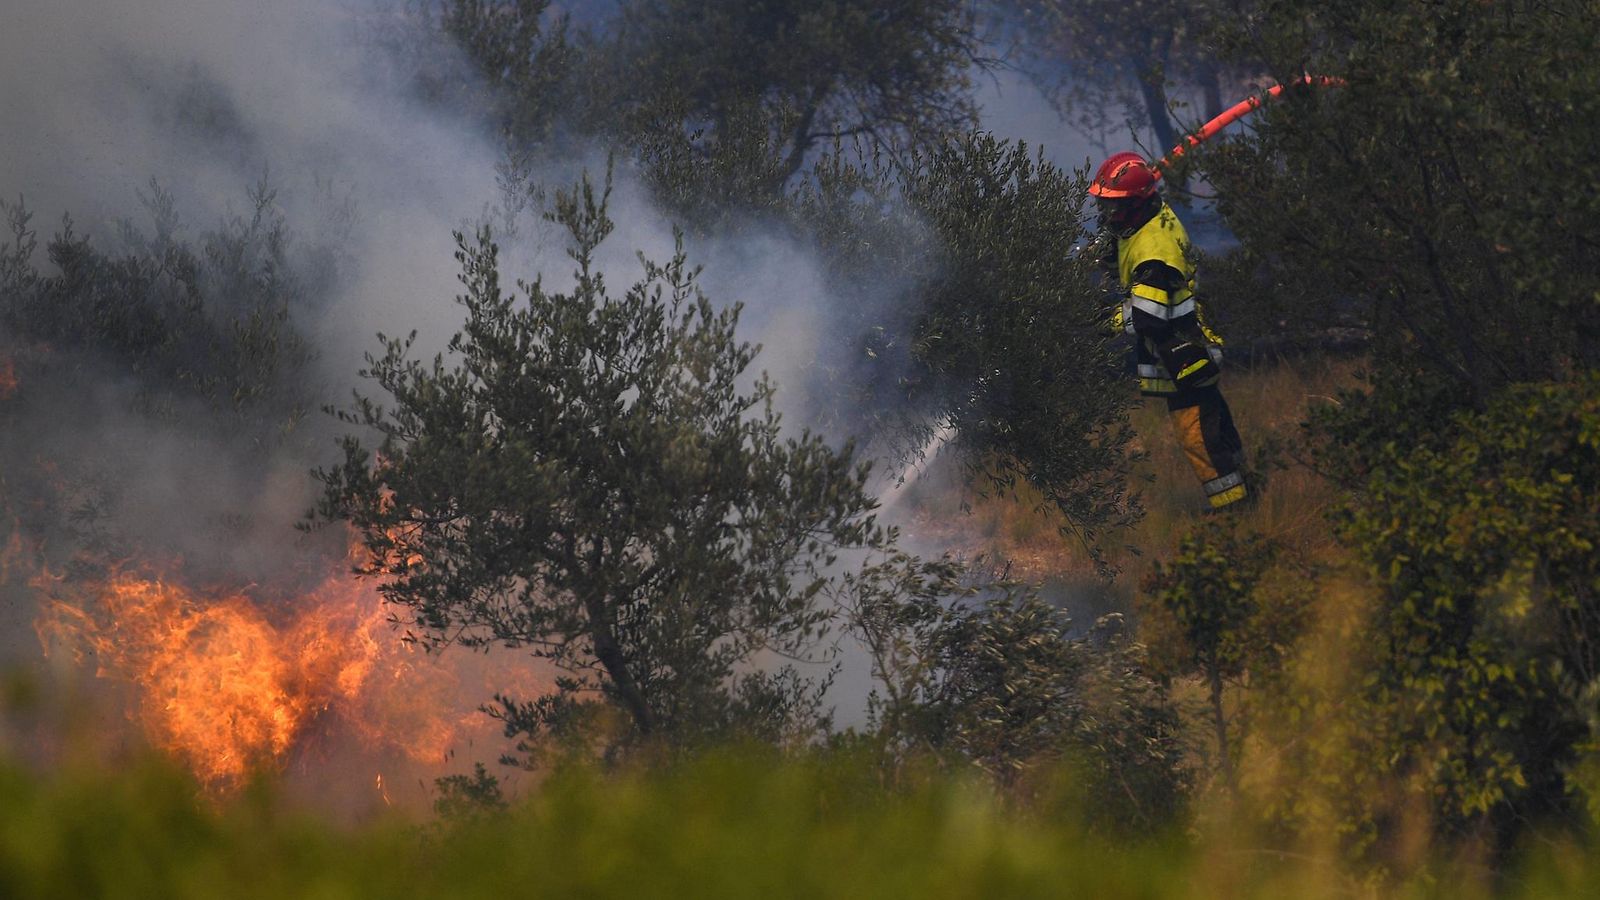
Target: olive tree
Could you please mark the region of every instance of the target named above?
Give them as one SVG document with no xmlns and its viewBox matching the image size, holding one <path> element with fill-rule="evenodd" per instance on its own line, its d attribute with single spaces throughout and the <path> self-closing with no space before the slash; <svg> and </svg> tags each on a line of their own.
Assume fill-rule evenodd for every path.
<svg viewBox="0 0 1600 900">
<path fill-rule="evenodd" d="M 1254 19 L 1233 21 L 1221 34 L 1228 46 L 1265 61 L 1279 82 L 1305 71 L 1341 76 L 1336 89 L 1296 91 L 1257 114 L 1253 135 L 1193 155 L 1220 193 L 1219 206 L 1259 278 L 1320 320 L 1342 305 L 1357 312 L 1371 333 L 1365 390 L 1347 392 L 1313 417 L 1317 464 L 1346 487 L 1334 509 L 1338 535 L 1366 567 L 1379 598 L 1356 663 L 1364 674 L 1358 695 L 1337 705 L 1355 739 L 1333 787 L 1348 811 L 1341 826 L 1379 851 L 1400 844 L 1400 803 L 1425 795 L 1427 819 L 1438 837 L 1480 841 L 1505 854 L 1533 828 L 1570 818 L 1579 804 L 1580 781 L 1571 768 L 1592 745 L 1594 607 L 1589 534 L 1595 493 L 1590 417 L 1596 388 L 1586 374 L 1600 358 L 1594 315 L 1597 256 L 1587 223 L 1600 203 L 1591 134 L 1600 109 L 1600 68 L 1580 64 L 1600 29 L 1587 3 L 1483 4 L 1466 0 L 1424 4 L 1357 2 L 1332 7 L 1291 0 L 1260 4 Z"/>
<path fill-rule="evenodd" d="M 786 435 L 772 406 L 773 383 L 747 372 L 759 349 L 734 337 L 740 307 L 717 308 L 699 289 L 681 247 L 665 265 L 644 260 L 641 280 L 615 295 L 595 265 L 595 251 L 612 229 L 605 198 L 586 181 L 575 191 L 558 193 L 550 218 L 570 233 L 575 285 L 567 293 L 520 281 L 517 294 L 503 289 L 496 246 L 485 232 L 472 242 L 458 235 L 465 325 L 430 362 L 412 358 L 412 340 L 387 340 L 365 373 L 388 398 L 357 397 L 346 418 L 378 435 L 376 445 L 354 434 L 343 439 L 343 463 L 319 473 L 325 487 L 320 513 L 355 525 L 370 556 L 361 573 L 383 579 L 381 590 L 426 641 L 521 647 L 567 671 L 551 696 L 502 702 L 508 731 L 536 738 L 613 709 L 626 723 L 622 739 L 658 736 L 675 741 L 732 732 L 772 736 L 817 710 L 817 684 L 791 667 L 772 672 L 750 664 L 763 651 L 795 658 L 812 649 L 830 614 L 815 601 L 836 551 L 882 541 L 866 486 L 868 467 L 811 433 Z"/>
<path fill-rule="evenodd" d="M 865 302 L 841 315 L 878 317 L 851 322 L 860 336 L 854 358 L 837 367 L 842 420 L 874 436 L 905 464 L 943 447 L 957 452 L 977 487 L 1003 494 L 1030 493 L 1070 536 L 1097 552 L 1104 532 L 1134 523 L 1142 512 L 1132 475 L 1130 409 L 1137 401 L 1122 368 L 1124 346 L 1107 324 L 1111 306 L 1093 265 L 1070 250 L 1085 235 L 1086 174 L 1055 167 L 1033 148 L 976 131 L 914 158 L 902 172 L 887 178 L 871 166 L 819 166 L 819 188 L 802 197 L 803 213 L 821 235 L 830 268 L 861 294 L 876 285 L 893 285 L 893 304 Z M 840 196 L 869 196 L 870 202 L 837 202 Z"/>
<path fill-rule="evenodd" d="M 955 0 L 761 0 L 630 0 L 622 5 L 618 23 L 597 41 L 587 59 L 592 129 L 612 132 L 636 152 L 667 203 L 699 221 L 734 210 L 780 204 L 811 161 L 840 140 L 854 140 L 897 157 L 912 148 L 930 149 L 977 123 L 977 111 L 970 92 L 970 73 L 984 66 L 971 5 Z"/>
</svg>

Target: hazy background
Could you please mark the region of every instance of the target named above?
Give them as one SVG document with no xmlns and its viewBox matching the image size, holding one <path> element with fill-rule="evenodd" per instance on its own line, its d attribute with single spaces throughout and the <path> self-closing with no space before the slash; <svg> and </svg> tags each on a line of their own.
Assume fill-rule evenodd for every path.
<svg viewBox="0 0 1600 900">
<path fill-rule="evenodd" d="M 418 39 L 406 4 L 331 0 L 188 0 L 11 2 L 0 18 L 0 196 L 27 204 L 41 245 L 34 262 L 48 273 L 44 244 L 65 222 L 103 251 L 116 252 L 128 224 L 147 235 L 157 228 L 151 200 L 168 193 L 183 241 L 253 214 L 252 188 L 271 189 L 270 210 L 287 224 L 288 257 L 323 273 L 289 312 L 311 351 L 300 378 L 314 403 L 340 402 L 357 384 L 363 353 L 377 351 L 376 333 L 419 332 L 418 352 L 433 353 L 460 323 L 454 233 L 490 223 L 503 243 L 503 273 L 560 288 L 570 280 L 562 237 L 539 218 L 540 200 L 506 182 L 502 145 L 480 124 L 417 98 L 410 76 L 424 53 L 438 69 L 472 71 L 447 41 Z M 289 590 L 316 577 L 337 550 L 338 537 L 295 530 L 314 496 L 308 468 L 329 462 L 341 426 L 315 408 L 301 422 L 301 440 L 275 447 L 244 440 L 201 403 L 151 408 L 136 379 L 91 352 L 39 354 L 46 363 L 13 402 L 0 452 L 14 477 L 48 464 L 59 490 L 24 514 L 49 560 L 66 560 L 83 544 L 98 542 L 103 556 L 154 558 L 203 580 Z M 832 293 L 822 262 L 790 232 L 756 222 L 735 232 L 690 240 L 690 260 L 704 267 L 701 285 L 717 303 L 745 303 L 741 335 L 765 347 L 756 364 L 779 382 L 778 405 L 792 425 L 809 422 L 815 383 L 807 373 L 820 354 L 856 339 L 846 307 L 871 296 L 892 303 L 899 285 L 860 286 L 848 298 Z M 1072 169 L 1103 150 L 1088 137 L 1073 133 L 1029 77 L 1004 67 L 976 78 L 983 128 L 1042 147 L 1047 159 Z M 625 159 L 616 162 L 610 212 L 618 229 L 602 248 L 601 265 L 614 292 L 639 276 L 638 252 L 662 261 L 672 253 L 673 228 Z M 522 161 L 535 189 L 556 190 L 607 169 L 605 148 L 569 143 L 563 155 Z M 6 662 L 36 660 L 31 589 L 8 586 Z M 835 694 L 842 723 L 858 720 L 868 681 L 862 660 L 848 651 Z M 607 4 L 568 4 L 576 23 L 603 21 Z M 910 546 L 934 554 L 944 549 L 911 533 Z M 886 507 L 894 518 L 893 480 L 885 475 Z"/>
</svg>

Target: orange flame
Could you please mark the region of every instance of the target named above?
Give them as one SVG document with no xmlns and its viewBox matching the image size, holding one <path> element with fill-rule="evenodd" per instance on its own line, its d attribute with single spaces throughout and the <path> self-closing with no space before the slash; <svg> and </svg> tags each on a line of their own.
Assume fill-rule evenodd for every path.
<svg viewBox="0 0 1600 900">
<path fill-rule="evenodd" d="M 139 716 L 153 742 L 184 758 L 204 781 L 235 780 L 260 761 L 285 753 L 312 706 L 313 699 L 295 688 L 292 661 L 281 651 L 275 630 L 243 597 L 228 597 L 202 608 L 181 587 L 119 574 L 107 584 L 102 598 L 111 623 L 103 626 L 82 609 L 57 601 L 50 609 L 59 634 L 76 629 L 98 659 L 98 675 L 130 679 L 140 689 Z"/>
<path fill-rule="evenodd" d="M 449 657 L 421 652 L 393 634 L 379 594 L 347 575 L 332 576 L 314 591 L 296 599 L 288 622 L 276 623 L 243 593 L 200 594 L 161 578 L 120 573 L 86 590 L 72 591 L 61 578 L 50 583 L 52 593 L 83 593 L 77 600 L 54 599 L 34 623 L 47 652 L 65 647 L 81 660 L 93 655 L 99 676 L 135 686 L 129 712 L 153 744 L 183 760 L 204 783 L 224 787 L 236 784 L 251 770 L 280 766 L 302 739 L 339 723 L 374 750 L 402 753 L 420 763 L 442 763 L 461 743 L 491 738 L 499 729 L 475 708 L 514 676 L 527 692 L 527 673 L 487 670 L 482 655 L 457 653 Z"/>
</svg>

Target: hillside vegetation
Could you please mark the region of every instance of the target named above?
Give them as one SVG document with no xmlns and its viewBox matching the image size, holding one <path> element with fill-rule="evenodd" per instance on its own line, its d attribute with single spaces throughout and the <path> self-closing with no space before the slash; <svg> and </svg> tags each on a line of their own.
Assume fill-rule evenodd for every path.
<svg viewBox="0 0 1600 900">
<path fill-rule="evenodd" d="M 252 174 L 242 198 L 150 180 L 131 219 L 39 226 L 27 196 L 0 202 L 0 620 L 8 629 L 0 772 L 0 894 L 7 896 L 754 896 L 1600 896 L 1600 321 L 1596 317 L 1600 17 L 1589 0 L 1137 5 L 1026 0 L 622 0 L 608 13 L 536 0 L 430 0 L 339 19 L 365 62 L 356 87 L 327 118 L 423 123 L 374 162 L 313 142 L 344 178 L 477 166 L 469 179 L 399 187 L 369 219 L 316 172 L 259 171 L 260 137 L 283 113 L 201 64 L 128 65 L 153 147 L 237 148 Z M 979 85 L 1022 72 L 1099 140 L 1165 144 L 1233 93 L 1291 85 L 1240 129 L 1165 167 L 1164 195 L 1214 237 L 1196 254 L 1208 316 L 1234 349 L 1223 383 L 1246 443 L 1255 504 L 1208 515 L 1162 404 L 1138 399 L 1108 315 L 1121 298 L 1082 244 L 1115 238 L 1094 218 L 1086 168 L 986 130 Z M 454 228 L 454 293 L 419 287 L 391 212 L 429 206 L 463 184 L 494 185 L 497 197 L 450 197 L 483 214 Z M 402 755 L 435 809 L 377 814 L 303 802 L 293 776 L 313 766 L 390 803 L 374 754 Z M 365 303 L 384 331 L 352 350 L 331 328 Z M 74 149 L 45 148 L 72 181 Z M 295 203 L 279 180 L 314 184 Z"/>
</svg>

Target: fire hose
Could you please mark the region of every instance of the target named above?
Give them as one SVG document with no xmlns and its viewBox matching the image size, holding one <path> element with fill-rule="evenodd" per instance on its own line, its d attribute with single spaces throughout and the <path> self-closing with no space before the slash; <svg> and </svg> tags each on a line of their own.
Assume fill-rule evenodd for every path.
<svg viewBox="0 0 1600 900">
<path fill-rule="evenodd" d="M 1346 83 L 1343 79 L 1331 76 L 1315 76 L 1308 74 L 1286 84 L 1275 84 L 1260 94 L 1251 96 L 1239 102 L 1188 135 L 1162 159 L 1155 162 L 1156 176 L 1161 177 L 1163 171 L 1187 151 L 1209 139 L 1231 124 L 1264 105 L 1269 100 L 1277 99 L 1290 87 L 1301 85 L 1314 86 L 1339 86 Z"/>
<path fill-rule="evenodd" d="M 1156 179 L 1160 179 L 1176 160 L 1188 151 L 1214 136 L 1230 125 L 1264 105 L 1267 101 L 1279 98 L 1288 89 L 1302 85 L 1311 86 L 1340 86 L 1346 84 L 1344 78 L 1307 74 L 1291 82 L 1273 85 L 1263 92 L 1249 97 L 1239 102 L 1187 135 L 1166 156 L 1152 164 Z M 1086 244 L 1074 248 L 1073 253 L 1081 257 L 1090 257 L 1100 252 L 1102 236 L 1096 236 Z"/>
<path fill-rule="evenodd" d="M 1183 138 L 1166 156 L 1152 164 L 1155 177 L 1161 179 L 1174 162 L 1190 150 L 1216 135 L 1228 126 L 1263 106 L 1266 102 L 1279 98 L 1289 89 L 1301 86 L 1314 87 L 1342 86 L 1347 83 L 1344 79 L 1334 76 L 1304 74 L 1301 78 L 1289 82 L 1273 85 L 1264 91 L 1240 101 Z M 1072 252 L 1080 258 L 1099 258 L 1107 249 L 1105 234 L 1093 236 L 1087 243 L 1074 248 Z"/>
</svg>

